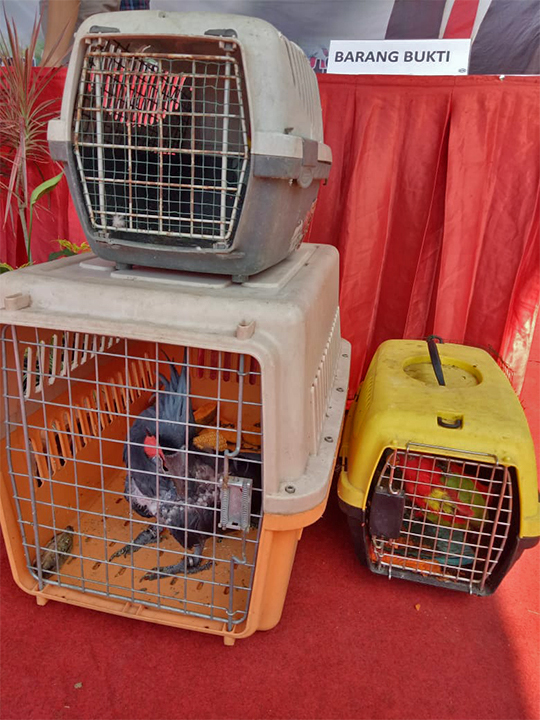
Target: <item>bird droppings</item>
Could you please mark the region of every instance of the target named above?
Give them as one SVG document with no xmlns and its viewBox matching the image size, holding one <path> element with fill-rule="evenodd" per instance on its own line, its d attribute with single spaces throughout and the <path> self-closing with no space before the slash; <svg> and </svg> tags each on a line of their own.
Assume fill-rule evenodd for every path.
<svg viewBox="0 0 540 720">
<path fill-rule="evenodd" d="M 125 521 L 124 521 L 123 525 L 124 523 L 124 527 L 125 526 L 129 525 L 129 521 L 130 523 L 129 519 Z"/>
<path fill-rule="evenodd" d="M 224 594 L 227 595 L 230 593 L 230 589 L 227 585 L 224 590 Z"/>
<path fill-rule="evenodd" d="M 127 568 L 126 567 L 122 567 L 119 571 L 115 576 L 116 577 L 120 576 L 124 574 Z"/>
<path fill-rule="evenodd" d="M 120 497 L 114 502 L 117 504 L 121 502 L 122 501 L 122 497 Z"/>
<path fill-rule="evenodd" d="M 201 590 L 204 586 L 204 584 L 201 580 L 197 585 L 197 590 Z"/>
<path fill-rule="evenodd" d="M 59 572 L 60 568 L 69 556 L 73 546 L 73 527 L 68 525 L 64 531 L 54 534 L 50 541 L 45 545 L 41 554 L 41 568 L 44 578 L 48 578 L 52 574 Z"/>
<path fill-rule="evenodd" d="M 177 577 L 176 577 L 171 580 L 170 585 L 171 587 L 175 585 L 177 583 L 178 579 Z"/>
<path fill-rule="evenodd" d="M 147 587 L 143 587 L 139 589 L 141 590 L 139 591 L 144 592 L 148 592 L 148 588 Z"/>
<path fill-rule="evenodd" d="M 101 561 L 96 561 L 98 562 L 95 562 L 92 568 L 94 571 L 98 569 L 101 565 Z"/>
<path fill-rule="evenodd" d="M 83 687 L 83 683 L 82 682 L 78 682 L 74 684 L 74 688 L 79 689 Z"/>
<path fill-rule="evenodd" d="M 125 220 L 123 216 L 118 213 L 114 213 L 112 220 L 112 224 L 115 229 L 121 229 L 125 227 Z"/>
<path fill-rule="evenodd" d="M 116 541 L 110 541 L 109 543 L 109 547 L 111 547 L 115 545 L 116 543 Z"/>
<path fill-rule="evenodd" d="M 89 536 L 87 536 L 84 538 L 85 542 L 88 542 L 92 540 L 93 539 Z"/>
</svg>

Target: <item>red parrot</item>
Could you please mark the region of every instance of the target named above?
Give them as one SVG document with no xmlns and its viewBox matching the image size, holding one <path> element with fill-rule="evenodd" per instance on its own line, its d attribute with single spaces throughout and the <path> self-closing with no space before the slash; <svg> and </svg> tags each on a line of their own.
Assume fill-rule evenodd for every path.
<svg viewBox="0 0 540 720">
<path fill-rule="evenodd" d="M 471 523 L 478 525 L 484 513 L 487 499 L 488 488 L 480 483 L 476 478 L 464 477 L 459 463 L 451 463 L 450 468 L 452 474 L 442 472 L 436 465 L 435 458 L 408 455 L 397 457 L 403 470 L 405 490 L 407 494 L 418 507 L 427 511 L 426 516 L 432 523 L 463 528 L 468 527 Z"/>
</svg>

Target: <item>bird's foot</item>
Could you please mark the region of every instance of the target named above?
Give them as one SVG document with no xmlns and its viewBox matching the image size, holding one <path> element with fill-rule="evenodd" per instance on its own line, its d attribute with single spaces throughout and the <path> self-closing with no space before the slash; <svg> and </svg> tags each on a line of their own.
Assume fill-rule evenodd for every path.
<svg viewBox="0 0 540 720">
<path fill-rule="evenodd" d="M 133 545 L 128 544 L 118 550 L 109 557 L 109 562 L 116 558 L 121 557 L 126 557 L 130 555 L 140 549 L 140 548 Z"/>
<path fill-rule="evenodd" d="M 141 532 L 134 540 L 133 544 L 128 544 L 116 551 L 109 557 L 109 562 L 118 557 L 126 557 L 131 555 L 147 545 L 157 541 L 158 535 L 158 530 L 156 526 L 150 525 Z"/>
<path fill-rule="evenodd" d="M 157 567 L 146 573 L 141 579 L 141 581 L 155 580 L 159 577 L 163 578 L 164 576 L 187 574 L 193 574 L 201 572 L 208 569 L 212 566 L 212 560 L 201 564 L 201 558 L 192 555 L 188 555 L 178 564 L 161 567 Z"/>
</svg>

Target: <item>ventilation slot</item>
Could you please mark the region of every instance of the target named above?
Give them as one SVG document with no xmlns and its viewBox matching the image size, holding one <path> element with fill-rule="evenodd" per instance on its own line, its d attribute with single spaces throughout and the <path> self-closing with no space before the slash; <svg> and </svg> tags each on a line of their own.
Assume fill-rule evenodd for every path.
<svg viewBox="0 0 540 720">
<path fill-rule="evenodd" d="M 340 346 L 339 313 L 336 313 L 331 331 L 314 381 L 310 390 L 310 400 L 312 424 L 311 431 L 311 454 L 317 454 L 325 416 L 329 400 L 329 396 L 336 368 Z"/>
<path fill-rule="evenodd" d="M 26 399 L 36 398 L 43 393 L 45 386 L 53 386 L 56 379 L 67 377 L 69 371 L 74 371 L 82 367 L 91 360 L 95 360 L 96 354 L 102 353 L 118 342 L 118 338 L 106 337 L 98 337 L 85 333 L 66 333 L 52 335 L 48 341 L 36 337 L 36 342 L 24 346 L 22 358 L 23 372 L 22 378 L 24 395 Z"/>
<path fill-rule="evenodd" d="M 294 85 L 298 90 L 301 100 L 315 136 L 322 138 L 323 134 L 322 119 L 320 116 L 318 87 L 316 78 L 305 55 L 301 49 L 293 43 L 284 38 L 291 67 Z"/>
</svg>

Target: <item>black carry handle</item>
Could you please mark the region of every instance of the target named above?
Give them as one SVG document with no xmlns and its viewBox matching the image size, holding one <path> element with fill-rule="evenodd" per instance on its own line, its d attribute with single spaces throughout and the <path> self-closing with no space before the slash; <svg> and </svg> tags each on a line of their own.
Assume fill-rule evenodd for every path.
<svg viewBox="0 0 540 720">
<path fill-rule="evenodd" d="M 443 339 L 436 335 L 432 335 L 427 338 L 427 342 L 431 361 L 435 375 L 440 386 L 444 386 L 446 385 L 443 372 L 442 365 L 439 354 L 436 341 L 438 341 L 442 344 L 444 343 Z"/>
<path fill-rule="evenodd" d="M 463 426 L 463 422 L 462 418 L 458 418 L 453 421 L 444 419 L 440 416 L 437 417 L 437 422 L 440 427 L 451 429 L 459 429 Z"/>
</svg>

